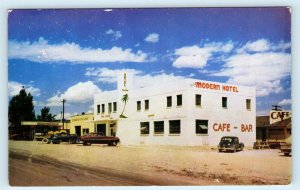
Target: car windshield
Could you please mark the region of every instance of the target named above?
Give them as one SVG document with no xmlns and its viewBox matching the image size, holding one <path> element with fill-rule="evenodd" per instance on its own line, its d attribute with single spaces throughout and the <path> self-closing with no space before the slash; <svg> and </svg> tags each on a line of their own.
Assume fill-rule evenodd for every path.
<svg viewBox="0 0 300 190">
<path fill-rule="evenodd" d="M 227 137 L 223 137 L 221 141 L 223 141 L 232 142 L 233 140 L 233 138 Z"/>
</svg>

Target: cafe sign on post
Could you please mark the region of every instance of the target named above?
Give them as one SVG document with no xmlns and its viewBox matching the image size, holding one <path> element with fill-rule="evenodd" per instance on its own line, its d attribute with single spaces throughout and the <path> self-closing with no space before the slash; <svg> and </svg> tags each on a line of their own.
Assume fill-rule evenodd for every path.
<svg viewBox="0 0 300 190">
<path fill-rule="evenodd" d="M 287 111 L 277 111 L 273 110 L 271 111 L 270 112 L 270 116 L 269 114 L 270 120 L 270 124 L 271 124 L 282 121 L 291 117 L 292 115 L 292 113 Z"/>
</svg>

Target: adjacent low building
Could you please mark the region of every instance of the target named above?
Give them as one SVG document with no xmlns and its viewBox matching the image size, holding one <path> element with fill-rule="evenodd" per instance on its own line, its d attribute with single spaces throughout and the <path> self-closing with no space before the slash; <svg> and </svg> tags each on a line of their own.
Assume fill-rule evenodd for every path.
<svg viewBox="0 0 300 190">
<path fill-rule="evenodd" d="M 127 145 L 149 144 L 162 145 L 167 145 L 198 146 L 207 145 L 216 146 L 223 135 L 238 136 L 242 142 L 247 146 L 252 146 L 256 139 L 256 103 L 255 88 L 215 82 L 192 79 L 185 79 L 173 81 L 164 81 L 143 87 L 134 85 L 138 82 L 140 83 L 143 81 L 135 81 L 134 77 L 129 73 L 120 73 L 118 79 L 118 86 L 116 90 L 103 92 L 94 96 L 94 116 L 95 130 L 103 132 L 107 135 L 115 135 L 119 137 L 122 144 Z"/>
<path fill-rule="evenodd" d="M 93 113 L 88 113 L 90 114 L 75 115 L 70 117 L 70 122 L 69 129 L 71 134 L 75 134 L 79 136 L 84 135 L 88 133 L 93 132 L 95 131 L 94 126 L 93 120 L 94 116 Z"/>
<path fill-rule="evenodd" d="M 291 142 L 292 126 L 291 118 L 292 116 L 291 112 L 285 111 L 271 110 L 269 116 L 258 116 L 257 119 L 257 141 L 267 142 L 270 144 L 278 144 L 282 143 Z"/>
</svg>

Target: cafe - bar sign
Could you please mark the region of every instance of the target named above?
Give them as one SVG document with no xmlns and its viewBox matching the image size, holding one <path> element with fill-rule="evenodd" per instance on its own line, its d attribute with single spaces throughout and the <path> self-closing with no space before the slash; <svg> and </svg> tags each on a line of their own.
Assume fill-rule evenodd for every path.
<svg viewBox="0 0 300 190">
<path fill-rule="evenodd" d="M 198 81 L 200 82 L 196 82 L 191 85 L 192 86 L 196 87 L 197 88 L 213 90 L 220 91 L 230 92 L 234 92 L 238 93 L 239 91 L 238 92 L 238 88 L 237 86 L 229 85 L 223 85 L 207 82 L 202 82 Z"/>
</svg>

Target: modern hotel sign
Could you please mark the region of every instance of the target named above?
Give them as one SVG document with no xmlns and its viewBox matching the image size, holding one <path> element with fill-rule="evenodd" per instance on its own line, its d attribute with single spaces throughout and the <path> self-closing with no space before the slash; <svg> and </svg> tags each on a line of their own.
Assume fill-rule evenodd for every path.
<svg viewBox="0 0 300 190">
<path fill-rule="evenodd" d="M 206 89 L 219 91 L 232 92 L 238 93 L 239 91 L 237 86 L 229 85 L 223 85 L 207 82 L 196 82 L 191 85 L 192 86 L 196 88 Z"/>
</svg>

